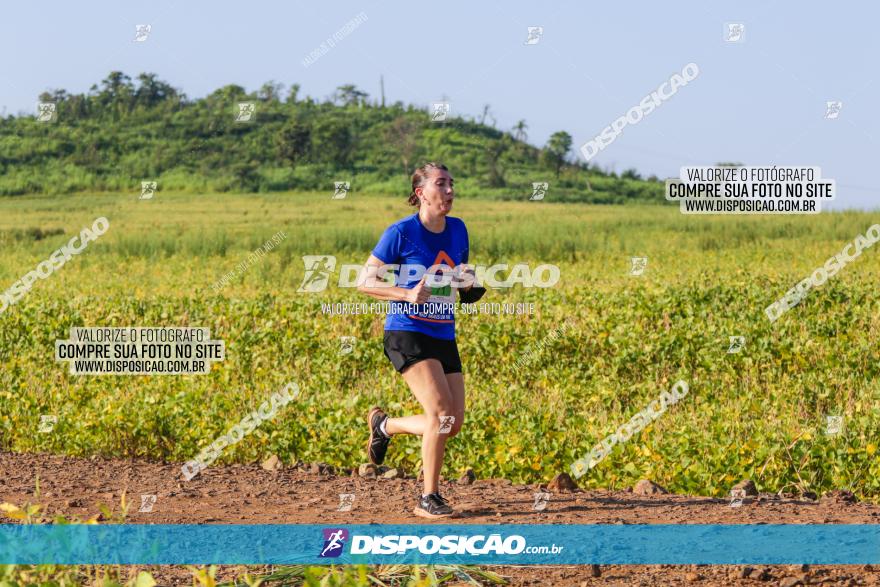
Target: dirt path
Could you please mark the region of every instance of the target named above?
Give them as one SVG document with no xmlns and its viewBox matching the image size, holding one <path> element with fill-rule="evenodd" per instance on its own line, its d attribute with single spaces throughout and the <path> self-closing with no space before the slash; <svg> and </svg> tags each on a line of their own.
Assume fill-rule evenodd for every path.
<svg viewBox="0 0 880 587">
<path fill-rule="evenodd" d="M 410 513 L 420 485 L 415 479 L 370 479 L 313 472 L 307 467 L 266 471 L 258 465 L 212 466 L 190 481 L 183 481 L 179 464 L 100 458 L 83 459 L 50 455 L 0 453 L 0 500 L 20 505 L 28 501 L 46 505 L 48 515 L 63 514 L 85 518 L 99 513 L 99 503 L 118 511 L 123 490 L 131 503 L 127 523 L 308 523 L 331 524 L 381 523 L 430 523 Z M 579 491 L 572 493 L 553 493 L 545 511 L 533 511 L 535 485 L 517 486 L 505 480 L 488 479 L 464 485 L 443 480 L 441 491 L 462 515 L 444 523 L 576 523 L 580 524 L 771 523 L 880 523 L 880 506 L 833 499 L 815 501 L 783 499 L 765 494 L 735 509 L 726 500 L 678 495 L 636 495 L 630 491 Z M 590 567 L 508 567 L 492 569 L 509 578 L 514 585 L 570 584 L 637 585 L 695 584 L 704 585 L 755 584 L 760 574 L 765 584 L 775 584 L 786 578 L 798 577 L 812 584 L 824 583 L 880 585 L 880 573 L 864 567 L 765 567 L 756 568 L 751 578 L 740 578 L 741 566 L 603 566 L 601 578 L 592 578 Z M 356 495 L 351 512 L 338 512 L 340 493 Z M 142 495 L 157 496 L 151 512 L 138 512 Z M 40 476 L 40 499 L 34 497 L 36 476 Z M 166 573 L 169 582 L 175 582 L 176 573 Z M 187 573 L 184 583 L 192 583 Z"/>
</svg>

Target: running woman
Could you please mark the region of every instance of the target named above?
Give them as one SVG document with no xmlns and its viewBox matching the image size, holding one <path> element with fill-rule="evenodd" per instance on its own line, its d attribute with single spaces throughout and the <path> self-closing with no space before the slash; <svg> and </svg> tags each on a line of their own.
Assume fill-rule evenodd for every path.
<svg viewBox="0 0 880 587">
<path fill-rule="evenodd" d="M 453 516 L 454 511 L 439 492 L 439 478 L 444 456 L 446 441 L 459 433 L 464 420 L 465 392 L 461 361 L 455 338 L 454 311 L 455 289 L 460 289 L 462 301 L 473 302 L 480 298 L 486 289 L 474 285 L 473 270 L 458 267 L 468 262 L 468 233 L 462 219 L 449 216 L 454 196 L 453 181 L 445 165 L 429 162 L 414 171 L 409 204 L 419 207 L 417 213 L 396 222 L 385 230 L 365 266 L 366 279 L 357 289 L 377 299 L 391 301 L 384 329 L 384 353 L 402 376 L 423 408 L 423 414 L 391 418 L 379 407 L 373 407 L 368 414 L 369 438 L 367 448 L 371 463 L 378 465 L 383 462 L 391 437 L 396 434 L 413 434 L 422 436 L 423 492 L 414 510 L 415 515 L 432 518 Z M 431 287 L 428 269 L 441 264 L 458 270 L 455 286 Z M 394 264 L 401 265 L 394 287 L 375 280 L 380 266 Z M 408 271 L 404 265 L 423 267 L 425 272 L 419 276 L 417 270 Z M 416 307 L 408 304 L 428 304 Z"/>
</svg>

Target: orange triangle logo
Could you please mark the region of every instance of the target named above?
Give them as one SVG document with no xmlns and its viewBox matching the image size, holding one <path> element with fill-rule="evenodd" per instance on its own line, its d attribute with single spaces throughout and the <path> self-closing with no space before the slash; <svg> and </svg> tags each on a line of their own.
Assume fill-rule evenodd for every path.
<svg viewBox="0 0 880 587">
<path fill-rule="evenodd" d="M 445 262 L 450 268 L 455 268 L 455 264 L 453 260 L 445 253 L 442 249 L 437 255 L 434 261 L 433 265 L 437 265 L 441 263 L 441 262 Z"/>
</svg>

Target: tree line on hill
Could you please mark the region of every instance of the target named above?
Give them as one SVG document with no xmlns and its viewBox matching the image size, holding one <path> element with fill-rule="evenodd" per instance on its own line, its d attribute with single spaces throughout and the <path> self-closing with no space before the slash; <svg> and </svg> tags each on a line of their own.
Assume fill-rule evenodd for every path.
<svg viewBox="0 0 880 587">
<path fill-rule="evenodd" d="M 572 137 L 566 131 L 556 131 L 542 148 L 528 143 L 527 124 L 522 119 L 509 131 L 497 129 L 487 104 L 480 117 L 451 116 L 441 121 L 427 107 L 371 102 L 367 93 L 348 83 L 322 102 L 301 94 L 301 87 L 294 83 L 285 94 L 283 85 L 270 81 L 253 93 L 238 85 L 225 85 L 204 98 L 192 99 L 151 73 L 142 73 L 134 79 L 116 70 L 84 94 L 72 94 L 62 89 L 45 92 L 38 97 L 45 106 L 38 114 L 0 117 L 0 195 L 97 191 L 139 192 L 142 181 L 156 181 L 158 191 L 191 192 L 259 192 L 301 190 L 332 192 L 336 181 L 348 182 L 352 193 L 409 194 L 409 174 L 424 161 L 441 161 L 453 172 L 459 194 L 499 199 L 527 199 L 533 195 L 533 183 L 548 183 L 544 200 L 619 203 L 630 201 L 663 201 L 663 184 L 654 177 L 643 179 L 633 168 L 618 174 L 579 161 L 572 151 Z"/>
</svg>

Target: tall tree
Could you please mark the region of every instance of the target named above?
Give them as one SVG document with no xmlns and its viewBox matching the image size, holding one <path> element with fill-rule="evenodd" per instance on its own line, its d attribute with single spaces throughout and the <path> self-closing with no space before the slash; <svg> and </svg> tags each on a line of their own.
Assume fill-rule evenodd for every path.
<svg viewBox="0 0 880 587">
<path fill-rule="evenodd" d="M 93 85 L 91 88 L 92 98 L 102 110 L 107 111 L 116 116 L 121 116 L 130 111 L 133 103 L 134 88 L 131 82 L 131 78 L 122 72 L 116 71 L 112 71 L 101 83 L 100 87 Z"/>
<path fill-rule="evenodd" d="M 345 168 L 351 165 L 354 141 L 354 135 L 347 118 L 336 116 L 321 116 L 316 119 L 311 131 L 311 157 L 313 161 L 320 162 L 339 168 Z"/>
<path fill-rule="evenodd" d="M 521 119 L 517 123 L 513 128 L 514 134 L 514 138 L 521 141 L 527 141 L 527 132 L 526 134 L 527 125 L 526 121 Z"/>
<path fill-rule="evenodd" d="M 274 80 L 270 80 L 262 85 L 258 93 L 259 99 L 266 102 L 275 102 L 279 101 L 284 88 L 283 84 L 275 82 Z"/>
<path fill-rule="evenodd" d="M 368 97 L 368 93 L 358 90 L 356 86 L 352 84 L 348 84 L 338 87 L 334 96 L 334 102 L 344 105 L 355 105 L 362 104 L 364 100 Z"/>
<path fill-rule="evenodd" d="M 281 131 L 276 137 L 276 142 L 279 158 L 293 166 L 304 162 L 308 157 L 311 145 L 311 128 L 299 117 L 294 117 Z"/>
<path fill-rule="evenodd" d="M 490 108 L 491 108 L 489 104 L 485 104 L 483 108 L 482 114 L 479 120 L 479 124 L 485 124 L 487 119 L 490 118 L 492 121 L 491 126 L 494 127 L 496 123 L 494 116 L 490 112 Z"/>
<path fill-rule="evenodd" d="M 140 73 L 137 78 L 139 84 L 137 89 L 134 94 L 135 103 L 140 106 L 149 107 L 156 105 L 166 100 L 178 100 L 183 97 L 177 90 L 165 82 L 159 80 L 156 74 L 150 73 Z"/>
<path fill-rule="evenodd" d="M 420 144 L 419 140 L 423 126 L 417 121 L 419 120 L 400 115 L 385 129 L 384 136 L 386 143 L 393 147 L 398 152 L 403 169 L 404 175 L 409 175 L 412 171 L 412 164 L 417 157 L 420 150 Z"/>
<path fill-rule="evenodd" d="M 556 131 L 549 139 L 544 151 L 548 160 L 555 169 L 556 177 L 558 180 L 561 169 L 566 162 L 566 158 L 572 146 L 572 137 L 566 131 Z"/>
<path fill-rule="evenodd" d="M 288 94 L 287 103 L 296 104 L 298 99 L 298 95 L 301 88 L 300 84 L 294 82 L 290 87 Z"/>
<path fill-rule="evenodd" d="M 236 84 L 230 84 L 217 89 L 207 97 L 207 101 L 225 106 L 232 107 L 234 102 L 241 100 L 246 100 L 248 96 L 246 91 L 243 87 Z"/>
<path fill-rule="evenodd" d="M 506 184 L 503 174 L 503 170 L 500 169 L 499 163 L 502 156 L 512 145 L 512 141 L 511 136 L 505 133 L 499 139 L 490 141 L 485 149 L 487 160 L 489 176 L 488 181 L 490 187 L 504 187 Z"/>
</svg>

